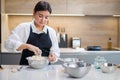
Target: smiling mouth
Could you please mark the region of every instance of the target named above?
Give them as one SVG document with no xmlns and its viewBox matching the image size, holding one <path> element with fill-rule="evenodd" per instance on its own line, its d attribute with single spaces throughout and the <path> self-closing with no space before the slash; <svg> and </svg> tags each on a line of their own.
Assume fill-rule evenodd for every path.
<svg viewBox="0 0 120 80">
<path fill-rule="evenodd" d="M 43 22 L 39 22 L 41 24 L 45 24 Z"/>
</svg>

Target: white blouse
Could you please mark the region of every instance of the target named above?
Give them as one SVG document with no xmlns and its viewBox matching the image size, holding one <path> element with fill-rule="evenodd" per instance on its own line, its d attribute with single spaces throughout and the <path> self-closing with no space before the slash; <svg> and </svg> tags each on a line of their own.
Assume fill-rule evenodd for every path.
<svg viewBox="0 0 120 80">
<path fill-rule="evenodd" d="M 36 28 L 34 24 L 34 19 L 32 22 L 22 23 L 17 26 L 13 31 L 12 29 L 12 32 L 8 38 L 5 42 L 5 48 L 9 51 L 14 52 L 12 51 L 17 52 L 16 49 L 20 47 L 20 45 L 27 42 L 30 32 L 30 24 L 32 28 L 32 30 L 33 32 L 39 34 L 44 32 L 47 33 L 47 29 L 48 29 L 50 38 L 52 43 L 52 47 L 50 49 L 50 53 L 52 53 L 57 54 L 55 55 L 59 57 L 60 55 L 60 51 L 58 46 L 58 42 L 55 30 L 52 28 L 46 25 L 44 27 L 42 31 L 40 31 Z"/>
</svg>

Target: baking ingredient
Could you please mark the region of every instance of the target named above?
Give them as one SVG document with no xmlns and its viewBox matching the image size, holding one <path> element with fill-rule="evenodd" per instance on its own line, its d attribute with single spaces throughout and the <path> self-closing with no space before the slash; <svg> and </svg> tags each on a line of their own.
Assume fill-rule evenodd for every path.
<svg viewBox="0 0 120 80">
<path fill-rule="evenodd" d="M 112 41 L 110 37 L 107 44 L 108 51 L 109 50 L 113 49 L 112 48 Z"/>
<path fill-rule="evenodd" d="M 31 57 L 30 56 L 31 60 L 42 60 L 46 58 L 39 56 L 41 55 L 35 55 Z"/>
</svg>

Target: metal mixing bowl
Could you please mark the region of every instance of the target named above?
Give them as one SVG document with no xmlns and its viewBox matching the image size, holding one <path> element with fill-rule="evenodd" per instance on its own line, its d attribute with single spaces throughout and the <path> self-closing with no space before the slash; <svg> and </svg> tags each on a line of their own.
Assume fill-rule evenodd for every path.
<svg viewBox="0 0 120 80">
<path fill-rule="evenodd" d="M 32 57 L 28 57 L 26 58 L 28 61 L 29 66 L 35 69 L 39 69 L 44 67 L 48 65 L 49 62 L 47 57 L 42 57 L 39 59 L 34 59 L 36 58 L 33 59 Z"/>
<path fill-rule="evenodd" d="M 100 65 L 102 66 L 100 67 L 103 73 L 110 73 L 115 71 L 117 67 L 117 65 L 116 64 L 108 63 L 104 63 Z"/>
<path fill-rule="evenodd" d="M 69 73 L 69 76 L 76 78 L 80 78 L 85 76 L 90 70 L 91 68 L 91 64 L 86 63 L 82 62 L 72 62 L 68 63 L 64 63 L 63 66 L 65 69 L 65 71 L 68 75 Z"/>
<path fill-rule="evenodd" d="M 79 58 L 58 58 L 58 60 L 61 64 L 65 63 L 76 62 L 84 62 L 84 60 L 82 60 Z"/>
</svg>

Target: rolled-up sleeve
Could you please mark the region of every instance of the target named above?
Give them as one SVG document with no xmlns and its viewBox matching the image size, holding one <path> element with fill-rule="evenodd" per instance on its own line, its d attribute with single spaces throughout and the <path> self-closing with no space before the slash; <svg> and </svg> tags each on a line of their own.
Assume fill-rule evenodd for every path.
<svg viewBox="0 0 120 80">
<path fill-rule="evenodd" d="M 16 51 L 16 49 L 24 42 L 20 41 L 19 37 L 18 39 L 18 35 L 14 33 L 13 32 L 5 42 L 5 48 L 9 51 L 17 52 Z"/>
<path fill-rule="evenodd" d="M 5 43 L 5 47 L 8 51 L 13 52 L 18 52 L 16 49 L 20 47 L 20 45 L 24 43 L 25 42 L 24 39 L 25 37 L 26 39 L 25 35 L 25 31 L 23 27 L 24 26 L 18 25 L 11 33 L 9 37 L 6 39 Z"/>
</svg>

